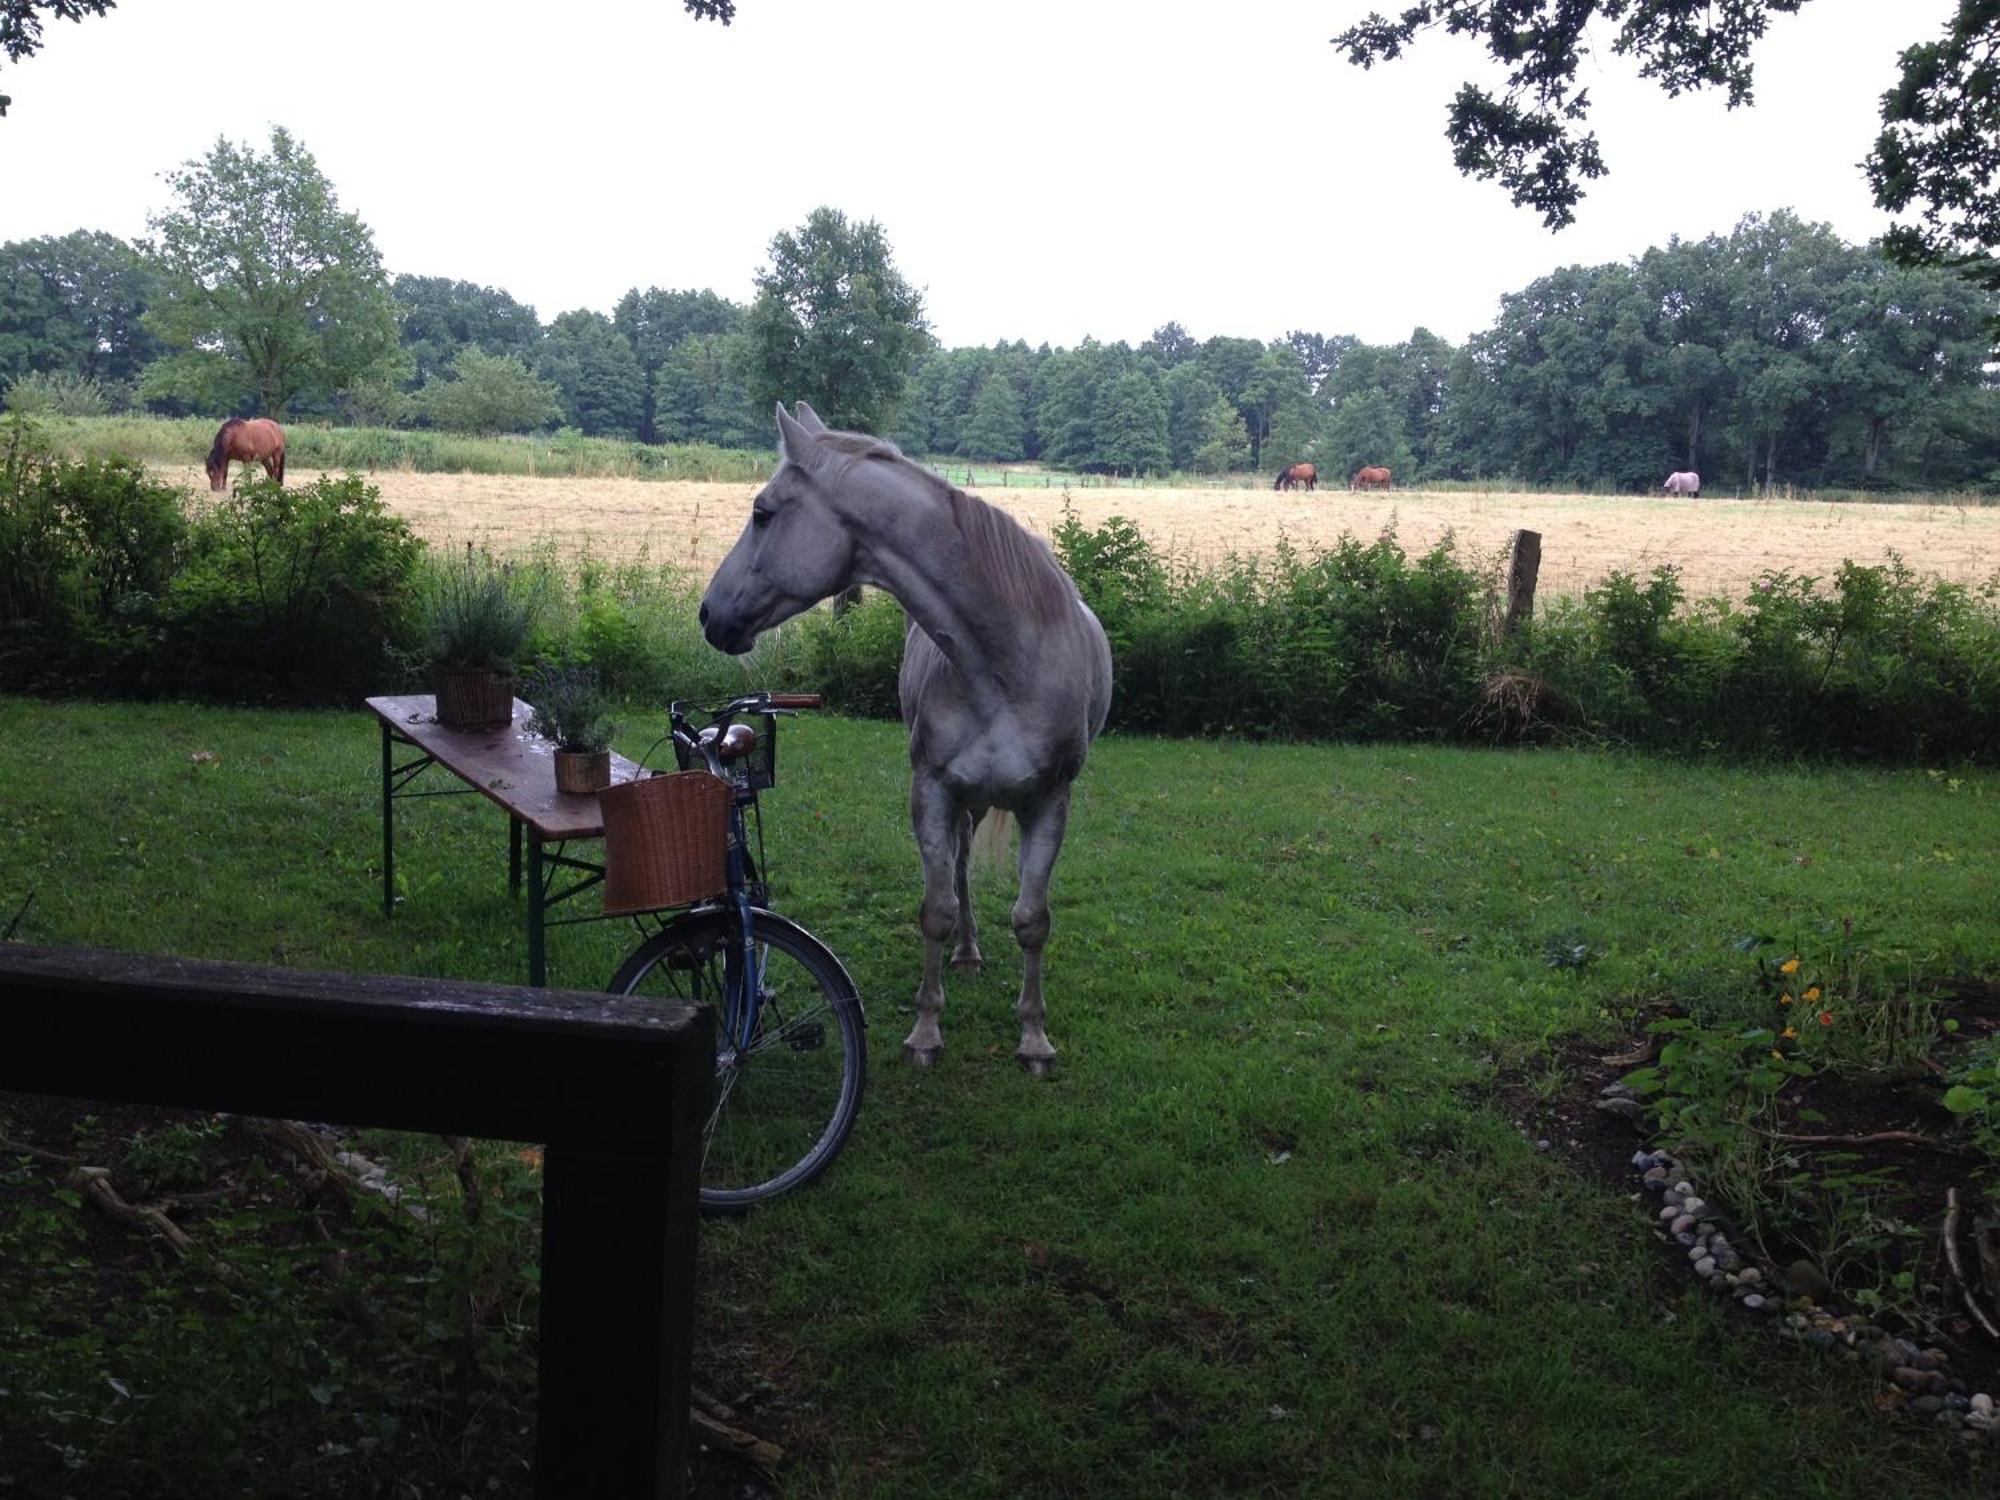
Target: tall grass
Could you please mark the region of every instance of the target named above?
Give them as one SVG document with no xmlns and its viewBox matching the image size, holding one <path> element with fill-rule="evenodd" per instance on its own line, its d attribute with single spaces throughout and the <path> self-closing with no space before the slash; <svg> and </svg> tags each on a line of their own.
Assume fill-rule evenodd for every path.
<svg viewBox="0 0 2000 1500">
<path fill-rule="evenodd" d="M 301 423 L 286 426 L 288 467 L 362 471 L 387 470 L 735 482 L 754 482 L 767 477 L 773 462 L 769 453 L 723 449 L 704 444 L 658 445 L 584 436 L 567 429 L 550 436 L 468 436 L 423 429 L 348 428 Z M 218 421 L 206 418 L 177 419 L 129 415 L 87 418 L 45 418 L 45 433 L 60 455 L 90 458 L 123 457 L 154 464 L 198 465 L 212 444 Z"/>
</svg>

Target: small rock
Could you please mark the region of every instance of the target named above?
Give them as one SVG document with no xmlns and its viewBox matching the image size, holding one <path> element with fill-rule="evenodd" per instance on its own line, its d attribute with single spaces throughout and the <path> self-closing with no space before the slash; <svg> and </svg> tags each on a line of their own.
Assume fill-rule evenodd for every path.
<svg viewBox="0 0 2000 1500">
<path fill-rule="evenodd" d="M 1755 1293 L 1748 1293 L 1742 1299 L 1743 1305 L 1747 1308 L 1754 1310 L 1762 1309 L 1766 1304 L 1766 1300 L 1762 1295 Z"/>
<path fill-rule="evenodd" d="M 1994 1413 L 1994 1401 L 1990 1394 L 1983 1392 L 1972 1394 L 1969 1401 L 1970 1409 L 1976 1412 L 1989 1417 Z"/>
<path fill-rule="evenodd" d="M 1928 1384 L 1928 1377 L 1924 1372 L 1908 1365 L 1896 1365 L 1891 1372 L 1891 1378 L 1894 1383 L 1907 1390 L 1917 1390 Z"/>
<path fill-rule="evenodd" d="M 1540 1139 L 1535 1142 L 1535 1150 L 1546 1152 L 1551 1148 L 1551 1141 L 1547 1139 Z"/>
<path fill-rule="evenodd" d="M 1655 1164 L 1653 1154 L 1643 1150 L 1636 1153 L 1632 1159 L 1633 1168 L 1645 1171 L 1654 1168 Z"/>
<path fill-rule="evenodd" d="M 1682 1210 L 1676 1205 L 1670 1204 L 1659 1211 L 1659 1218 L 1669 1221 L 1678 1217 Z"/>
<path fill-rule="evenodd" d="M 1638 1100 L 1627 1097 L 1613 1097 L 1596 1100 L 1594 1108 L 1616 1116 L 1637 1128 L 1643 1128 L 1645 1113 L 1644 1107 Z"/>
<path fill-rule="evenodd" d="M 1604 1086 L 1600 1090 L 1600 1098 L 1628 1098 L 1633 1097 L 1633 1091 L 1629 1086 L 1621 1082 L 1614 1082 Z"/>
<path fill-rule="evenodd" d="M 1933 1347 L 1922 1350 L 1922 1357 L 1933 1366 L 1942 1365 L 1949 1363 L 1949 1356 L 1948 1352 L 1940 1348 Z"/>
<path fill-rule="evenodd" d="M 1693 1194 L 1695 1190 L 1691 1182 L 1684 1180 L 1676 1182 L 1673 1186 L 1675 1191 L 1685 1197 Z"/>
<path fill-rule="evenodd" d="M 1708 1207 L 1707 1201 L 1695 1195 L 1684 1199 L 1682 1207 L 1686 1213 L 1713 1217 L 1712 1213 L 1704 1214 Z"/>
<path fill-rule="evenodd" d="M 1713 1257 L 1705 1255 L 1694 1263 L 1694 1268 L 1697 1274 L 1706 1278 L 1717 1274 L 1717 1263 Z"/>
<path fill-rule="evenodd" d="M 1691 1215 L 1682 1213 L 1670 1222 L 1669 1231 L 1677 1236 L 1683 1233 L 1692 1233 L 1698 1221 Z"/>
<path fill-rule="evenodd" d="M 1682 1231 L 1673 1236 L 1677 1243 L 1685 1247 L 1695 1247 L 1697 1243 L 1695 1236 L 1691 1231 Z"/>
<path fill-rule="evenodd" d="M 1944 1402 L 1942 1398 L 1934 1395 L 1916 1397 L 1908 1403 L 1906 1408 L 1912 1415 L 1921 1416 L 1935 1415 L 1944 1409 Z"/>
<path fill-rule="evenodd" d="M 1762 1281 L 1762 1273 L 1757 1267 L 1747 1267 L 1740 1274 L 1742 1281 L 1754 1284 Z"/>
<path fill-rule="evenodd" d="M 1662 1201 L 1663 1205 L 1679 1209 L 1684 1202 L 1683 1195 L 1671 1188 L 1663 1191 Z"/>
</svg>

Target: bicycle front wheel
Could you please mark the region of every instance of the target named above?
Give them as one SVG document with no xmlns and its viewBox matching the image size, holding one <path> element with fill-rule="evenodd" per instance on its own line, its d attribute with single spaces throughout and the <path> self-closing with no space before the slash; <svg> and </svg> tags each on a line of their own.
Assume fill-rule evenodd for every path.
<svg viewBox="0 0 2000 1500">
<path fill-rule="evenodd" d="M 768 909 L 751 910 L 760 979 L 754 995 L 743 982 L 744 952 L 738 917 L 726 910 L 699 911 L 681 918 L 635 950 L 608 986 L 614 993 L 674 998 L 713 1006 L 717 1031 L 715 1096 L 704 1133 L 700 1202 L 709 1211 L 737 1211 L 813 1180 L 825 1170 L 853 1130 L 865 1080 L 865 1029 L 855 986 L 834 954 L 807 931 Z"/>
</svg>

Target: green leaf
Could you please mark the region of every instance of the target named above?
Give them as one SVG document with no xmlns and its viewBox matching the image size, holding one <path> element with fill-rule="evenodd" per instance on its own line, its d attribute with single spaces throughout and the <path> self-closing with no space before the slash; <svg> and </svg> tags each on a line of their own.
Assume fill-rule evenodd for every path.
<svg viewBox="0 0 2000 1500">
<path fill-rule="evenodd" d="M 1954 1085 L 1945 1092 L 1942 1102 L 1946 1109 L 1956 1114 L 1969 1114 L 1983 1109 L 1987 1103 L 1986 1096 L 1977 1090 L 1961 1085 Z"/>
</svg>

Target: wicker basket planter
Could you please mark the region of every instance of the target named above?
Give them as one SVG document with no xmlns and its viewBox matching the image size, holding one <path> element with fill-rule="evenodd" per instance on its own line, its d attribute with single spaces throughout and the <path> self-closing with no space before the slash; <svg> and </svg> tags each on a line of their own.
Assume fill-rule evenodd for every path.
<svg viewBox="0 0 2000 1500">
<path fill-rule="evenodd" d="M 555 782 L 558 791 L 565 794 L 584 795 L 595 793 L 609 786 L 611 778 L 611 757 L 609 751 L 571 751 L 558 749 L 553 756 Z"/>
<path fill-rule="evenodd" d="M 690 771 L 611 784 L 598 794 L 605 830 L 605 870 L 603 910 L 606 914 L 624 914 L 688 905 L 727 889 L 726 842 L 732 788 L 707 771 Z"/>
<path fill-rule="evenodd" d="M 439 668 L 435 675 L 436 715 L 439 724 L 458 729 L 492 729 L 510 724 L 513 718 L 514 680 L 511 675 L 499 675 L 487 670 Z"/>
</svg>

